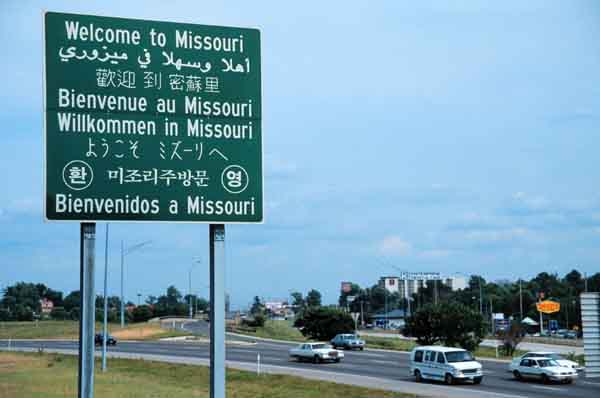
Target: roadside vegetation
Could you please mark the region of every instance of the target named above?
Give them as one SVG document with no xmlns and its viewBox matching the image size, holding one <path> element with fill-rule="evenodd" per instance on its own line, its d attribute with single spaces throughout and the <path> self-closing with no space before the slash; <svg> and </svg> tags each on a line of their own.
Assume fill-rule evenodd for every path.
<svg viewBox="0 0 600 398">
<path fill-rule="evenodd" d="M 180 365 L 138 360 L 110 359 L 108 373 L 96 372 L 95 383 L 95 392 L 97 396 L 107 398 L 137 398 L 160 397 L 178 398 L 189 397 L 209 397 L 209 368 L 202 366 Z M 77 396 L 77 357 L 52 354 L 28 354 L 2 352 L 0 356 L 0 398 L 18 397 L 25 398 Z M 309 380 L 297 377 L 280 375 L 258 375 L 254 373 L 227 369 L 227 395 L 238 398 L 314 398 L 380 397 L 385 398 L 414 396 L 404 394 L 363 388 L 329 382 Z"/>
<path fill-rule="evenodd" d="M 79 321 L 33 321 L 31 322 L 0 322 L 0 339 L 78 339 L 79 333 Z M 143 323 L 131 324 L 122 329 L 119 324 L 109 324 L 109 333 L 119 340 L 152 340 L 162 338 L 189 335 L 189 333 L 170 329 L 163 329 L 158 322 L 156 323 Z M 96 333 L 102 332 L 102 323 L 96 323 Z"/>
</svg>

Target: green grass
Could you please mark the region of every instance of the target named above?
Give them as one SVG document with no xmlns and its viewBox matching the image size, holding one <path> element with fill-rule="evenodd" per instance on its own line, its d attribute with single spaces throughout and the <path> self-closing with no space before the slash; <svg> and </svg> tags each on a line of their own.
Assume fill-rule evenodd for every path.
<svg viewBox="0 0 600 398">
<path fill-rule="evenodd" d="M 402 351 L 409 351 L 418 345 L 414 341 L 397 338 L 374 337 L 368 336 L 363 336 L 361 337 L 365 342 L 367 347 L 370 348 L 384 349 Z"/>
<path fill-rule="evenodd" d="M 109 359 L 109 372 L 103 373 L 97 370 L 95 378 L 95 395 L 104 398 L 152 398 L 167 397 L 172 398 L 209 397 L 209 368 L 201 366 L 179 365 L 138 360 Z M 52 354 L 31 354 L 2 352 L 0 356 L 0 398 L 40 398 L 73 397 L 77 395 L 77 357 Z M 259 376 L 254 373 L 227 369 L 227 395 L 236 398 L 319 398 L 378 397 L 382 398 L 414 396 L 404 394 L 363 388 L 329 382 L 314 381 L 286 375 L 264 375 Z M 99 369 L 98 361 L 95 369 Z"/>
<path fill-rule="evenodd" d="M 37 322 L 0 322 L 0 339 L 78 339 L 79 333 L 79 322 L 75 321 L 41 321 Z M 119 324 L 109 324 L 109 333 L 114 334 L 117 339 L 136 340 L 153 340 L 159 338 L 179 336 L 189 334 L 179 331 L 175 331 L 167 329 L 161 329 L 159 324 L 140 323 L 127 325 L 124 329 L 121 329 Z M 102 332 L 102 323 L 96 323 L 96 332 Z"/>
<path fill-rule="evenodd" d="M 303 336 L 299 330 L 293 327 L 292 321 L 284 320 L 266 320 L 264 327 L 254 328 L 234 327 L 232 331 L 239 333 L 257 337 L 274 339 L 279 340 L 283 340 L 303 342 L 309 340 Z"/>
</svg>

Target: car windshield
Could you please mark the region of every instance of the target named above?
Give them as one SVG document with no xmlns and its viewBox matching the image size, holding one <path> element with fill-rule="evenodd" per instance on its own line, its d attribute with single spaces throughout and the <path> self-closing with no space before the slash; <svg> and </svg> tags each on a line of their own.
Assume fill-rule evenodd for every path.
<svg viewBox="0 0 600 398">
<path fill-rule="evenodd" d="M 328 347 L 324 344 L 313 344 L 312 347 L 312 349 L 323 349 Z"/>
<path fill-rule="evenodd" d="M 560 366 L 555 360 L 551 359 L 539 359 L 538 362 L 539 366 L 543 368 L 555 366 Z"/>
<path fill-rule="evenodd" d="M 448 363 L 462 362 L 473 361 L 474 359 L 471 353 L 467 351 L 452 351 L 450 352 L 446 352 L 446 359 Z"/>
<path fill-rule="evenodd" d="M 356 336 L 351 334 L 347 334 L 349 335 L 343 335 L 343 339 L 350 340 L 356 339 Z"/>
</svg>

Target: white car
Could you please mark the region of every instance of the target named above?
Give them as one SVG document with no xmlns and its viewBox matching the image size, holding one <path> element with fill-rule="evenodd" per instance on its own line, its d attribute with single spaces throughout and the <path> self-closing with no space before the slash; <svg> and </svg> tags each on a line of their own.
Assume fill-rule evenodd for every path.
<svg viewBox="0 0 600 398">
<path fill-rule="evenodd" d="M 517 364 L 520 363 L 522 359 L 529 358 L 540 358 L 538 357 L 550 358 L 556 361 L 560 365 L 574 370 L 579 373 L 584 371 L 585 368 L 578 363 L 570 360 L 566 359 L 559 354 L 554 352 L 540 351 L 536 351 L 534 352 L 528 352 L 519 357 L 517 357 L 512 360 L 513 364 Z"/>
<path fill-rule="evenodd" d="M 547 357 L 532 357 L 530 358 L 525 358 L 518 362 L 513 361 L 509 366 L 509 369 L 517 380 L 532 379 L 540 380 L 545 383 L 552 381 L 567 383 L 572 383 L 577 377 L 577 373 L 575 370 L 559 365 L 554 359 Z"/>
<path fill-rule="evenodd" d="M 332 347 L 325 343 L 303 343 L 289 351 L 290 358 L 300 361 L 304 360 L 311 361 L 318 363 L 326 361 L 340 362 L 340 360 L 345 356 L 343 352 L 332 348 Z"/>
<path fill-rule="evenodd" d="M 413 349 L 410 355 L 410 375 L 415 377 L 415 381 L 419 382 L 425 379 L 443 381 L 447 384 L 454 384 L 458 381 L 471 381 L 475 384 L 480 384 L 483 379 L 482 365 L 476 361 L 470 352 L 460 348 L 436 346 L 424 346 Z"/>
</svg>

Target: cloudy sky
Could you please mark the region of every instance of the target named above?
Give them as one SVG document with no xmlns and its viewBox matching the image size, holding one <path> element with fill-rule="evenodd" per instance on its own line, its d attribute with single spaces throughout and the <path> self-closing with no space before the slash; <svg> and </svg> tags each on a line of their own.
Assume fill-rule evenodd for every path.
<svg viewBox="0 0 600 398">
<path fill-rule="evenodd" d="M 326 302 L 335 302 L 342 279 L 370 286 L 381 276 L 403 270 L 469 274 L 478 272 L 491 279 L 530 277 L 541 271 L 564 273 L 575 267 L 589 273 L 600 271 L 600 173 L 598 152 L 600 145 L 600 5 L 593 1 L 525 1 L 479 2 L 471 1 L 300 2 L 190 1 L 122 1 L 80 2 L 5 0 L 0 3 L 0 75 L 3 81 L 0 91 L 0 182 L 0 288 L 19 280 L 42 282 L 65 292 L 79 288 L 79 226 L 69 223 L 43 223 L 42 9 L 146 19 L 261 28 L 262 39 L 263 115 L 266 220 L 263 225 L 227 226 L 227 288 L 236 307 L 246 306 L 255 294 L 268 299 L 286 298 L 291 290 L 320 289 Z M 195 292 L 207 295 L 208 226 L 172 224 L 111 224 L 109 244 L 109 291 L 118 294 L 120 240 L 128 246 L 151 239 L 152 243 L 126 258 L 126 297 L 135 301 L 135 294 L 160 294 L 170 283 L 186 291 L 188 270 L 197 258 L 203 260 L 193 270 Z M 104 265 L 104 224 L 98 224 L 97 264 Z M 98 290 L 102 283 L 100 266 L 97 278 Z"/>
</svg>

